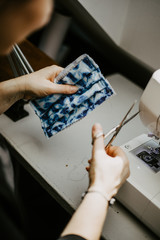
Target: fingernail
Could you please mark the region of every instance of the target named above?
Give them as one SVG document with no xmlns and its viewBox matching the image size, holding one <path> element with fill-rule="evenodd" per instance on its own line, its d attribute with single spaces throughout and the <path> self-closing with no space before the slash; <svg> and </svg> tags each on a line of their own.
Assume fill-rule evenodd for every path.
<svg viewBox="0 0 160 240">
<path fill-rule="evenodd" d="M 77 86 L 72 86 L 71 89 L 71 93 L 73 93 L 77 92 L 78 88 Z"/>
</svg>

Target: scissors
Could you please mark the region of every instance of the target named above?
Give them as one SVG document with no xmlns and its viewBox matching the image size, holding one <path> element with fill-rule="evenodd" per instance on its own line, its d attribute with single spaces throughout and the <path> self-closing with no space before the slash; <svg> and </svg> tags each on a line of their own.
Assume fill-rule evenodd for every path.
<svg viewBox="0 0 160 240">
<path fill-rule="evenodd" d="M 140 111 L 139 111 L 134 114 L 129 118 L 127 119 L 128 116 L 131 111 L 135 105 L 136 101 L 134 101 L 134 102 L 131 106 L 128 111 L 125 115 L 122 120 L 116 127 L 112 128 L 109 132 L 105 134 L 101 133 L 97 134 L 98 135 L 94 137 L 92 144 L 93 144 L 94 140 L 100 137 L 101 136 L 105 137 L 103 138 L 105 139 L 112 134 L 113 134 L 113 135 L 105 147 L 105 150 L 110 146 L 119 133 L 122 127 L 125 125 L 138 115 Z"/>
</svg>

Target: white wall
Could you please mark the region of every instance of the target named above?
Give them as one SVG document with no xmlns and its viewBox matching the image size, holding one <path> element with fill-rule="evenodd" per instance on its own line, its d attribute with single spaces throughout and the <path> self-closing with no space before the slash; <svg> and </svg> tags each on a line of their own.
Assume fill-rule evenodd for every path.
<svg viewBox="0 0 160 240">
<path fill-rule="evenodd" d="M 110 36 L 118 45 L 120 43 L 124 26 L 128 11 L 128 7 L 130 2 L 130 0 L 79 0 L 79 1 L 86 9 L 96 20 L 99 24 Z"/>
<path fill-rule="evenodd" d="M 160 0 L 131 0 L 129 6 L 128 13 L 124 27 L 122 37 L 120 42 L 120 46 L 128 51 L 151 66 L 156 69 L 160 68 Z"/>
<path fill-rule="evenodd" d="M 117 44 L 127 51 L 141 60 L 155 69 L 160 68 L 160 0 L 78 0 L 86 9 L 96 20 L 101 26 L 115 42 Z"/>
</svg>

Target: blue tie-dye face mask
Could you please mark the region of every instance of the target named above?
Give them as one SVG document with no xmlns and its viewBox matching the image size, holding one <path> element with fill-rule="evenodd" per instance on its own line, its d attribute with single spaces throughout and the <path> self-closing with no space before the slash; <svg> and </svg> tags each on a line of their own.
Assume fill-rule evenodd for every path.
<svg viewBox="0 0 160 240">
<path fill-rule="evenodd" d="M 30 102 L 35 112 L 39 117 L 41 121 L 43 131 L 47 137 L 51 137 L 60 131 L 84 117 L 97 106 L 99 105 L 112 95 L 114 94 L 114 91 L 107 80 L 102 75 L 98 66 L 88 55 L 84 54 L 77 59 L 63 70 L 57 77 L 54 82 L 58 84 L 66 84 L 75 85 L 78 87 L 78 91 L 72 95 L 56 94 L 50 95 L 46 97 L 34 100 Z"/>
</svg>

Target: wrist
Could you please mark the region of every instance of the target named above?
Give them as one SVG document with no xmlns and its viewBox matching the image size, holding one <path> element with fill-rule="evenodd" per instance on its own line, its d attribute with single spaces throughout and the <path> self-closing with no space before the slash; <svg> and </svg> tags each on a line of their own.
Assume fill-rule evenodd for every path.
<svg viewBox="0 0 160 240">
<path fill-rule="evenodd" d="M 108 209 L 110 202 L 109 203 L 108 199 L 106 199 L 104 195 L 99 192 L 95 191 L 91 192 L 93 191 L 87 191 L 83 193 L 81 197 L 82 201 L 83 200 L 82 202 L 86 202 L 89 201 L 90 203 L 90 207 L 91 205 L 98 206 L 96 207 L 97 209 L 99 205 L 101 209 L 102 208 L 106 210 Z"/>
<path fill-rule="evenodd" d="M 17 78 L 15 80 L 15 91 L 17 95 L 17 97 L 18 99 L 16 100 L 24 99 L 25 93 L 25 76 Z"/>
<path fill-rule="evenodd" d="M 99 196 L 104 199 L 107 204 L 107 207 L 109 203 L 109 205 L 113 205 L 115 202 L 115 198 L 111 197 L 106 194 L 101 190 L 93 188 L 89 188 L 87 191 L 82 194 L 82 200 L 87 194 L 87 196 L 91 194 L 99 195 Z"/>
<path fill-rule="evenodd" d="M 111 200 L 113 196 L 115 196 L 117 192 L 115 192 L 117 191 L 113 189 L 115 188 L 111 188 L 110 184 L 109 186 L 103 186 L 102 182 L 101 184 L 96 184 L 89 186 L 88 190 L 89 192 L 92 191 L 96 191 L 101 192 L 105 197 L 106 195 L 106 197 L 109 201 Z"/>
<path fill-rule="evenodd" d="M 10 103 L 14 102 L 13 103 L 23 98 L 24 94 L 23 83 L 20 78 L 16 78 L 14 79 L 13 79 L 1 82 L 0 85 L 1 97 L 2 95 L 3 99 L 6 99 L 4 100 L 9 103 L 12 102 Z"/>
</svg>

